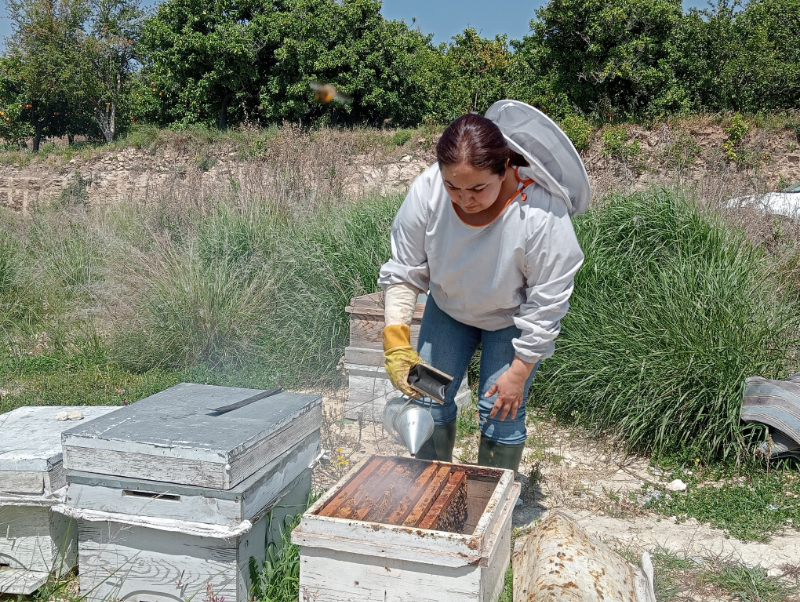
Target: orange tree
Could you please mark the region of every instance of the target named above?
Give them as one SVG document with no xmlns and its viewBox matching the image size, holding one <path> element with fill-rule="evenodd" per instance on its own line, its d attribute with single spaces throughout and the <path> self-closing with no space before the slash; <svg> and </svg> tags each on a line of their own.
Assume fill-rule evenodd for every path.
<svg viewBox="0 0 800 602">
<path fill-rule="evenodd" d="M 16 118 L 22 128 L 33 137 L 33 151 L 38 152 L 42 136 L 60 136 L 69 132 L 71 115 L 81 112 L 79 99 L 82 93 L 81 77 L 78 57 L 82 24 L 86 17 L 86 7 L 83 0 L 8 0 L 8 10 L 13 29 L 4 63 L 8 92 L 6 96 L 7 109 L 13 110 L 11 99 L 18 112 Z"/>
<path fill-rule="evenodd" d="M 309 122 L 319 120 L 379 123 L 388 118 L 399 124 L 419 122 L 431 103 L 427 63 L 434 51 L 429 38 L 399 22 L 382 18 L 379 0 L 210 0 L 166 0 L 145 24 L 142 40 L 144 69 L 135 96 L 143 111 L 150 107 L 150 118 L 163 123 L 213 123 L 224 129 L 230 121 L 280 122 L 284 119 Z M 312 83 L 334 83 L 343 98 L 352 98 L 351 103 L 316 103 Z"/>
</svg>

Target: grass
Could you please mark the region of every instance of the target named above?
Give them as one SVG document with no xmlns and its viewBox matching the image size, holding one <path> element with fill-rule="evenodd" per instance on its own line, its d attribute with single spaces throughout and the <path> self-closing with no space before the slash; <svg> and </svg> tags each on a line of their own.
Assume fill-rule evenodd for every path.
<svg viewBox="0 0 800 602">
<path fill-rule="evenodd" d="M 610 197 L 607 203 L 575 221 L 575 228 L 587 259 L 576 278 L 570 311 L 564 319 L 553 359 L 544 362 L 534 383 L 533 398 L 561 420 L 615 433 L 633 450 L 685 461 L 742 460 L 752 439 L 764 436 L 762 431 L 748 431 L 740 425 L 739 417 L 745 377 L 758 374 L 770 378 L 786 376 L 797 349 L 798 308 L 792 299 L 782 296 L 767 256 L 744 239 L 744 235 L 684 198 L 664 190 Z"/>
<path fill-rule="evenodd" d="M 757 467 L 750 467 L 742 471 L 737 471 L 728 466 L 718 466 L 711 468 L 695 470 L 692 474 L 678 472 L 673 475 L 685 481 L 688 486 L 686 492 L 667 492 L 662 490 L 660 495 L 652 498 L 646 507 L 665 516 L 676 516 L 679 521 L 692 517 L 725 531 L 726 535 L 746 541 L 764 541 L 788 527 L 800 527 L 800 479 L 795 471 L 789 469 L 766 471 Z"/>
<path fill-rule="evenodd" d="M 796 592 L 796 588 L 787 585 L 776 577 L 770 577 L 762 567 L 749 567 L 733 564 L 727 564 L 717 571 L 706 575 L 707 581 L 724 589 L 731 595 L 736 597 L 742 602 L 778 602 L 785 600 L 787 596 Z"/>
</svg>

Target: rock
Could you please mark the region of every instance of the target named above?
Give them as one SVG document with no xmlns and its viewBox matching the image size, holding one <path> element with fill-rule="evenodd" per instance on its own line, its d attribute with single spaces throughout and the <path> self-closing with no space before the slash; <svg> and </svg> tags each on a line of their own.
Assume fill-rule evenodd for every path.
<svg viewBox="0 0 800 602">
<path fill-rule="evenodd" d="M 687 489 L 687 485 L 680 479 L 676 479 L 666 485 L 666 489 L 670 491 L 684 491 Z"/>
<path fill-rule="evenodd" d="M 81 420 L 85 417 L 82 412 L 78 410 L 68 411 L 63 411 L 56 414 L 55 419 L 57 421 L 77 420 Z"/>
</svg>

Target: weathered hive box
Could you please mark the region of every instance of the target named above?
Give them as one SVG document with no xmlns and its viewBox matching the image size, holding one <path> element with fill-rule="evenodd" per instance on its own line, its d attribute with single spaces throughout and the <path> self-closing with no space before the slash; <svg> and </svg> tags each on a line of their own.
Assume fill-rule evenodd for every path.
<svg viewBox="0 0 800 602">
<path fill-rule="evenodd" d="M 114 407 L 97 407 L 40 406 L 19 408 L 0 416 L 0 593 L 28 595 L 40 587 L 52 571 L 62 573 L 69 570 L 76 563 L 77 543 L 77 529 L 74 522 L 51 509 L 63 499 L 65 480 L 62 465 L 61 432 L 74 425 L 73 421 L 55 420 L 58 414 L 79 411 L 84 422 L 113 411 Z"/>
<path fill-rule="evenodd" d="M 130 602 L 167 602 L 218 599 L 223 595 L 226 602 L 247 602 L 253 598 L 249 594 L 252 583 L 250 569 L 251 562 L 258 571 L 263 564 L 268 542 L 281 543 L 281 530 L 286 528 L 286 516 L 298 514 L 305 507 L 311 486 L 311 469 L 307 469 L 264 508 L 261 515 L 236 527 L 228 527 L 185 521 L 148 518 L 137 519 L 133 516 L 90 511 L 79 511 L 79 555 L 80 591 L 88 602 L 107 602 L 111 600 Z"/>
<path fill-rule="evenodd" d="M 214 412 L 214 408 L 246 400 L 262 392 L 258 390 L 182 383 L 125 407 L 89 424 L 71 429 L 63 434 L 64 466 L 66 470 L 126 477 L 219 489 L 230 489 L 284 453 L 296 443 L 319 429 L 321 425 L 321 400 L 320 396 L 283 392 L 254 402 L 227 413 Z"/>
<path fill-rule="evenodd" d="M 349 372 L 349 394 L 345 406 L 345 417 L 353 419 L 359 418 L 359 414 L 368 421 L 381 422 L 384 407 L 387 400 L 386 395 L 394 390 L 383 367 L 384 363 L 382 333 L 385 322 L 384 317 L 384 292 L 379 292 L 352 299 L 346 310 L 350 315 L 350 344 L 345 350 L 345 367 Z M 420 295 L 414 313 L 411 329 L 411 345 L 416 348 L 427 295 Z M 455 381 L 460 381 L 456 402 L 460 409 L 470 403 L 470 392 L 468 388 L 466 375 L 455 375 Z"/>
<path fill-rule="evenodd" d="M 183 383 L 119 410 L 96 424 L 65 431 L 63 440 L 68 487 L 63 512 L 80 520 L 79 535 L 80 589 L 90 602 L 112 599 L 148 602 L 200 599 L 224 596 L 228 602 L 249 600 L 250 562 L 263 562 L 267 540 L 281 542 L 276 531 L 285 515 L 300 512 L 312 487 L 310 465 L 318 453 L 321 422 L 321 400 L 320 396 L 284 392 L 258 399 L 264 391 Z M 257 398 L 253 402 L 223 413 L 213 409 Z"/>
<path fill-rule="evenodd" d="M 512 510 L 520 492 L 511 471 L 409 459 L 374 456 L 366 459 L 307 511 L 292 535 L 292 542 L 300 546 L 300 599 L 314 602 L 375 601 L 496 601 L 503 589 L 505 572 L 509 564 Z M 466 499 L 462 498 L 466 480 Z"/>
</svg>

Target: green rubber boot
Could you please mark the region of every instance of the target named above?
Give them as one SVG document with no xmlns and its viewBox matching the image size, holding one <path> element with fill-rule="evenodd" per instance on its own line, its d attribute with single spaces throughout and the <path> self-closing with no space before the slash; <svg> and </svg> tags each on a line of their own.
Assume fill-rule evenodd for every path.
<svg viewBox="0 0 800 602">
<path fill-rule="evenodd" d="M 452 455 L 455 442 L 456 432 L 456 419 L 451 422 L 441 425 L 435 425 L 432 436 L 422 444 L 416 455 L 416 459 L 432 460 L 436 460 L 444 462 L 452 462 Z"/>
<path fill-rule="evenodd" d="M 508 445 L 491 441 L 482 435 L 480 441 L 477 464 L 481 466 L 508 469 L 518 472 L 524 450 L 525 444 L 524 443 Z"/>
</svg>

